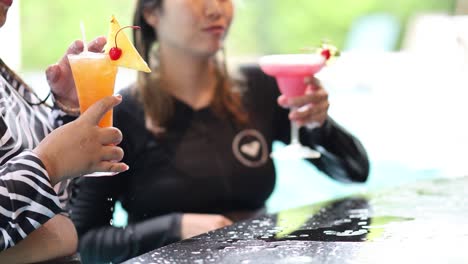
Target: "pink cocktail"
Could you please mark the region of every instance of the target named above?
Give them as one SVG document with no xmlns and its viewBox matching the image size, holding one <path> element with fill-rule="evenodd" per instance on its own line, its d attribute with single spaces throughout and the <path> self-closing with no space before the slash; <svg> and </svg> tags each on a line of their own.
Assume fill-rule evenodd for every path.
<svg viewBox="0 0 468 264">
<path fill-rule="evenodd" d="M 304 95 L 308 86 L 305 81 L 305 77 L 311 77 L 323 68 L 326 63 L 326 58 L 319 54 L 285 54 L 283 55 L 270 55 L 261 57 L 259 61 L 260 66 L 263 72 L 276 78 L 280 92 L 287 97 L 295 97 Z M 274 152 L 271 156 L 275 158 L 320 158 L 320 153 L 307 147 L 302 145 L 299 141 L 299 127 L 293 122 L 291 122 L 291 143 L 283 149 Z"/>
<path fill-rule="evenodd" d="M 325 66 L 326 60 L 324 57 L 319 54 L 286 54 L 284 55 L 270 55 L 262 57 L 259 62 L 262 70 L 267 74 L 276 78 L 280 90 L 282 94 L 288 97 L 294 97 L 304 95 L 307 86 L 304 81 L 305 77 L 312 76 L 319 71 Z"/>
</svg>

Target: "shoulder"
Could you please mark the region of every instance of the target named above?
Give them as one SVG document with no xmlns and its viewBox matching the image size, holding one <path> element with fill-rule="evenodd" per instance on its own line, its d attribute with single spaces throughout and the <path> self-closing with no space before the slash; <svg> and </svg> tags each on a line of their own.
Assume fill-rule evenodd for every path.
<svg viewBox="0 0 468 264">
<path fill-rule="evenodd" d="M 266 75 L 260 68 L 258 64 L 254 63 L 250 63 L 248 64 L 243 64 L 239 65 L 238 70 L 238 74 L 240 77 L 240 85 L 244 87 L 243 89 L 243 97 L 247 104 L 258 105 L 260 101 L 263 104 L 268 103 L 268 107 L 274 107 L 276 104 L 276 99 L 280 94 L 277 85 L 276 80 L 270 76 Z"/>
</svg>

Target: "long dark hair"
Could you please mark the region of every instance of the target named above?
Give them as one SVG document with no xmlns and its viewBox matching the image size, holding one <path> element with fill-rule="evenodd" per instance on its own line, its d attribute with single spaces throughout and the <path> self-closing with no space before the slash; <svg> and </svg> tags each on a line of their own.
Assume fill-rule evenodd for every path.
<svg viewBox="0 0 468 264">
<path fill-rule="evenodd" d="M 152 123 L 164 128 L 166 128 L 174 113 L 174 100 L 172 96 L 160 88 L 161 84 L 160 71 L 156 56 L 154 56 L 153 47 L 158 42 L 158 37 L 154 28 L 146 22 L 144 15 L 145 9 L 159 9 L 163 12 L 163 0 L 138 0 L 135 10 L 133 24 L 141 27 L 141 30 L 133 30 L 133 37 L 135 46 L 139 52 L 147 62 L 157 61 L 154 63 L 150 63 L 152 69 L 152 73 L 146 73 L 140 72 L 137 81 L 137 87 L 136 91 L 139 99 L 143 104 L 146 116 L 146 118 L 151 118 Z M 226 65 L 224 60 L 220 63 L 217 61 L 217 84 L 214 97 L 211 106 L 216 115 L 222 118 L 232 118 L 237 124 L 241 125 L 246 123 L 248 119 L 243 107 L 239 91 L 234 91 L 233 81 L 228 77 Z"/>
</svg>

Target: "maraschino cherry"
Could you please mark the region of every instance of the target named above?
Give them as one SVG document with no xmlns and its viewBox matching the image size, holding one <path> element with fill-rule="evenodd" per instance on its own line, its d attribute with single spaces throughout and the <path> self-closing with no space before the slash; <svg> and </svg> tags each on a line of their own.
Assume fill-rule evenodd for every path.
<svg viewBox="0 0 468 264">
<path fill-rule="evenodd" d="M 326 59 L 324 60 L 329 60 L 331 56 L 331 51 L 328 49 L 326 48 L 321 51 L 321 55 Z"/>
<path fill-rule="evenodd" d="M 122 53 L 122 49 L 120 49 L 117 45 L 117 37 L 121 30 L 125 29 L 126 28 L 140 29 L 140 27 L 138 26 L 128 26 L 120 28 L 116 33 L 115 38 L 115 47 L 112 47 L 109 51 L 109 55 L 112 61 L 113 60 L 117 60 L 121 57 Z"/>
<path fill-rule="evenodd" d="M 330 44 L 326 42 L 322 42 L 321 47 L 318 51 L 319 52 L 321 56 L 323 56 L 326 61 L 330 60 L 330 58 L 340 56 L 340 51 L 335 46 Z"/>
</svg>

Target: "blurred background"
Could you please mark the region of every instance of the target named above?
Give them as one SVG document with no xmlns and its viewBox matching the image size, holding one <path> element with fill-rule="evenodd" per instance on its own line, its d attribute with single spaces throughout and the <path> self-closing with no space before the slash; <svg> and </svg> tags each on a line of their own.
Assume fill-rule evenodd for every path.
<svg viewBox="0 0 468 264">
<path fill-rule="evenodd" d="M 383 47 L 392 50 L 400 49 L 409 22 L 419 14 L 426 13 L 439 13 L 450 14 L 455 11 L 456 0 L 395 0 L 391 1 L 379 0 L 297 0 L 293 2 L 280 0 L 235 0 L 237 9 L 235 22 L 230 33 L 227 46 L 231 56 L 243 56 L 282 52 L 294 52 L 305 46 L 315 46 L 323 39 L 328 39 L 342 49 L 368 41 L 374 42 L 378 40 L 366 39 L 358 40 L 362 30 L 371 29 L 367 27 L 376 23 L 387 32 L 379 32 Z M 55 0 L 46 2 L 31 0 L 15 0 L 14 8 L 19 9 L 19 19 L 8 19 L 8 25 L 17 24 L 20 30 L 21 57 L 21 69 L 27 71 L 41 69 L 57 60 L 71 41 L 80 37 L 79 21 L 83 20 L 86 26 L 88 38 L 107 34 L 107 21 L 111 14 L 116 15 L 123 26 L 130 23 L 133 12 L 134 0 L 102 0 L 98 1 L 86 0 Z"/>
<path fill-rule="evenodd" d="M 277 161 L 278 185 L 268 204 L 268 210 L 273 211 L 359 192 L 403 184 L 411 181 L 441 177 L 459 177 L 467 174 L 468 125 L 466 121 L 468 86 L 468 20 L 464 15 L 468 10 L 467 0 L 293 0 L 236 0 L 236 17 L 226 44 L 230 64 L 234 67 L 241 62 L 254 61 L 263 54 L 297 52 L 302 48 L 318 46 L 324 38 L 344 50 L 342 56 L 320 73 L 319 77 L 330 94 L 330 114 L 363 141 L 371 160 L 371 176 L 365 185 L 350 185 L 334 182 L 303 161 Z M 0 56 L 14 68 L 22 73 L 39 94 L 46 94 L 48 88 L 43 74 L 44 68 L 58 60 L 72 41 L 80 37 L 79 20 L 84 21 L 89 39 L 99 35 L 106 35 L 110 15 L 115 14 L 123 25 L 130 25 L 134 1 L 124 0 L 82 0 L 78 1 L 62 0 L 47 1 L 27 0 L 16 0 L 6 26 L 0 30 Z M 134 81 L 134 72 L 122 71 L 117 80 L 117 90 Z"/>
</svg>

